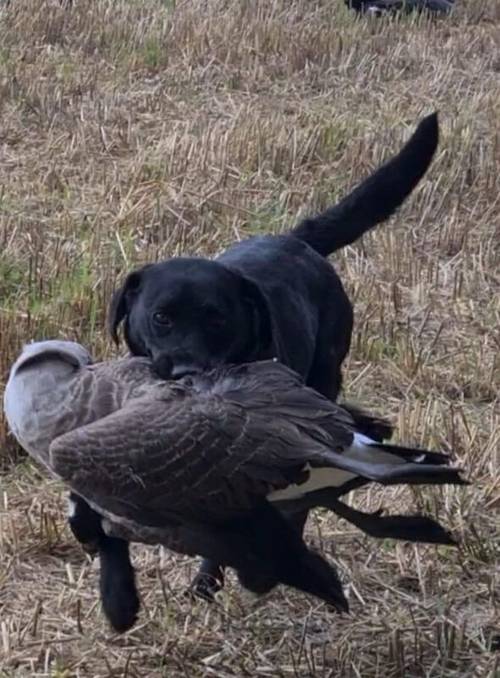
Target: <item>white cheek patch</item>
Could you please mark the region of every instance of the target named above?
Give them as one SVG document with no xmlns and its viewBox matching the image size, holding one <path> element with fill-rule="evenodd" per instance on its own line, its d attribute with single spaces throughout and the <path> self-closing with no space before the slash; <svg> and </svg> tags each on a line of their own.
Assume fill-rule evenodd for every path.
<svg viewBox="0 0 500 678">
<path fill-rule="evenodd" d="M 71 518 L 75 517 L 76 513 L 77 506 L 75 501 L 73 501 L 69 496 L 67 499 L 67 518 Z"/>
</svg>

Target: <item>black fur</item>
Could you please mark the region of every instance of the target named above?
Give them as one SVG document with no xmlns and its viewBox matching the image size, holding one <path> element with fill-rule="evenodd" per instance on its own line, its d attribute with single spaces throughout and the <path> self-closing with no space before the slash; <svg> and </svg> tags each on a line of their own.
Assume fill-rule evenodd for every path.
<svg viewBox="0 0 500 678">
<path fill-rule="evenodd" d="M 339 278 L 325 256 L 357 239 L 365 232 L 394 213 L 422 177 L 431 161 L 438 142 L 438 122 L 435 114 L 424 119 L 401 152 L 367 179 L 340 203 L 314 218 L 305 219 L 287 235 L 250 238 L 232 246 L 213 261 L 200 258 L 178 258 L 146 266 L 130 274 L 115 295 L 110 307 L 109 322 L 111 335 L 117 342 L 119 325 L 123 322 L 126 343 L 133 354 L 150 356 L 161 376 L 175 378 L 222 364 L 246 362 L 275 357 L 305 377 L 307 384 L 326 396 L 335 399 L 341 387 L 341 365 L 349 349 L 353 322 L 352 307 Z"/>
<path fill-rule="evenodd" d="M 135 572 L 130 559 L 128 543 L 122 539 L 107 537 L 101 542 L 99 550 L 100 562 L 100 595 L 104 612 L 112 627 L 119 632 L 124 632 L 133 626 L 137 618 L 140 605 L 135 582 Z"/>
<path fill-rule="evenodd" d="M 429 116 L 422 121 L 409 141 L 398 154 L 375 172 L 340 202 L 320 215 L 303 221 L 292 231 L 292 235 L 307 243 L 319 253 L 325 256 L 354 242 L 367 231 L 390 217 L 409 195 L 425 173 L 434 155 L 438 139 L 438 123 L 436 114 Z"/>
<path fill-rule="evenodd" d="M 275 357 L 302 375 L 308 385 L 335 401 L 341 388 L 341 365 L 349 349 L 353 323 L 352 306 L 337 274 L 325 256 L 354 241 L 369 229 L 392 215 L 417 184 L 429 166 L 438 143 L 438 116 L 434 114 L 423 120 L 401 152 L 362 183 L 340 203 L 315 217 L 306 219 L 286 235 L 255 237 L 233 245 L 214 261 L 200 258 L 180 258 L 149 265 L 130 273 L 111 301 L 108 329 L 116 342 L 119 328 L 123 322 L 126 343 L 133 354 L 151 357 L 158 373 L 165 378 L 176 378 L 222 364 L 246 362 Z M 368 418 L 356 408 L 350 408 L 362 431 L 379 441 L 391 433 L 390 425 Z M 222 571 L 219 565 L 204 560 L 198 579 L 200 589 L 216 590 Z M 307 513 L 302 513 L 295 521 L 298 530 L 302 530 Z"/>
<path fill-rule="evenodd" d="M 341 612 L 349 612 L 349 607 L 343 592 L 341 583 L 336 571 L 323 557 L 307 548 L 299 532 L 273 507 L 266 502 L 247 518 L 236 521 L 234 529 L 243 540 L 245 547 L 257 556 L 258 562 L 264 564 L 265 570 L 260 572 L 253 568 L 246 570 L 242 567 L 237 568 L 239 580 L 247 588 L 255 593 L 262 593 L 269 590 L 279 582 L 314 595 Z"/>
<path fill-rule="evenodd" d="M 70 500 L 74 503 L 75 509 L 72 515 L 68 519 L 70 527 L 75 537 L 89 553 L 98 554 L 100 561 L 100 591 L 101 601 L 105 615 L 113 628 L 119 632 L 124 632 L 133 626 L 136 620 L 140 605 L 135 582 L 135 573 L 130 559 L 129 544 L 124 540 L 107 536 L 102 529 L 101 518 L 88 504 L 85 500 L 75 493 L 70 493 Z"/>
</svg>

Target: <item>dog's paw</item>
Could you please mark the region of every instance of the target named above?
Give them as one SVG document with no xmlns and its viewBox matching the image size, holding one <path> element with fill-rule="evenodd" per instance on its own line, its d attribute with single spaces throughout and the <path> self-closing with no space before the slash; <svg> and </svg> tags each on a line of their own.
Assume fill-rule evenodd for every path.
<svg viewBox="0 0 500 678">
<path fill-rule="evenodd" d="M 140 607 L 140 602 L 135 584 L 133 578 L 126 578 L 118 577 L 117 580 L 102 588 L 101 595 L 103 611 L 113 629 L 119 633 L 123 633 L 133 627 L 137 619 Z"/>
<path fill-rule="evenodd" d="M 214 602 L 215 596 L 223 587 L 223 582 L 220 580 L 206 573 L 199 573 L 194 579 L 190 587 L 185 593 L 186 596 L 196 599 L 202 599 L 208 602 Z"/>
</svg>

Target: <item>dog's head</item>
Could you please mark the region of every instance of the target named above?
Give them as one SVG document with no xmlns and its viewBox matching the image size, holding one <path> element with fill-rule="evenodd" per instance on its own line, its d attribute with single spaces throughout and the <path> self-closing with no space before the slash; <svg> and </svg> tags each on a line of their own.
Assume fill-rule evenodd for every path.
<svg viewBox="0 0 500 678">
<path fill-rule="evenodd" d="M 215 261 L 193 258 L 179 258 L 148 265 L 129 274 L 110 302 L 109 327 L 112 338 L 118 343 L 118 328 L 123 321 L 125 340 L 132 354 L 150 357 L 158 374 L 164 378 L 175 378 L 225 364 L 253 360 L 267 356 L 272 340 L 271 318 L 267 302 L 257 285 Z"/>
</svg>

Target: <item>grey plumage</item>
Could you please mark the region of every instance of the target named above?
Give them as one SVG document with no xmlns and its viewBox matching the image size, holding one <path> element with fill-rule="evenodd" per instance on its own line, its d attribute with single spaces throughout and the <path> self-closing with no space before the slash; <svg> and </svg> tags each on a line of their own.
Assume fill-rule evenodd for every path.
<svg viewBox="0 0 500 678">
<path fill-rule="evenodd" d="M 464 483 L 458 471 L 449 467 L 446 455 L 375 443 L 356 432 L 350 413 L 303 385 L 301 378 L 283 365 L 269 361 L 222 369 L 176 382 L 158 380 L 146 358 L 129 358 L 91 365 L 84 347 L 68 342 L 40 342 L 27 347 L 12 368 L 5 394 L 5 411 L 11 429 L 28 452 L 66 482 L 106 518 L 105 528 L 109 533 L 144 542 L 159 541 L 180 552 L 216 557 L 234 567 L 251 567 L 256 554 L 247 550 L 248 535 L 242 538 L 239 520 L 269 504 L 287 506 L 302 502 L 339 508 L 338 499 L 354 482 L 407 483 Z M 418 531 L 423 540 L 452 543 L 450 536 L 435 522 L 423 517 L 407 517 L 420 520 Z M 404 539 L 405 529 L 392 531 L 391 535 Z M 427 530 L 432 523 L 437 532 Z"/>
<path fill-rule="evenodd" d="M 394 454 L 387 450 L 399 448 L 374 444 L 355 433 L 353 420 L 345 410 L 305 386 L 297 375 L 283 365 L 270 361 L 223 369 L 182 382 L 166 382 L 156 378 L 147 359 L 133 357 L 89 366 L 87 353 L 77 344 L 66 345 L 67 358 L 42 341 L 37 352 L 32 344 L 14 366 L 5 392 L 6 414 L 14 433 L 29 452 L 84 496 L 131 519 L 153 526 L 181 518 L 222 520 L 246 510 L 268 495 L 277 499 L 302 495 L 299 485 L 317 469 L 355 475 L 385 483 L 430 474 L 423 482 L 449 481 L 451 470 L 443 465 L 444 455 L 414 451 Z M 292 485 L 296 489 L 291 494 L 284 491 Z M 304 468 L 307 464 L 313 469 L 310 475 Z"/>
</svg>

